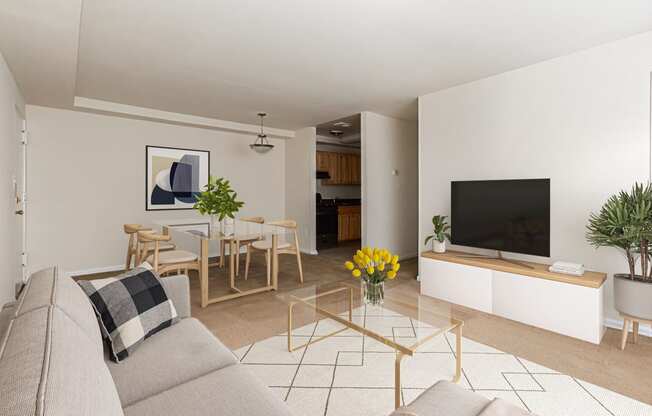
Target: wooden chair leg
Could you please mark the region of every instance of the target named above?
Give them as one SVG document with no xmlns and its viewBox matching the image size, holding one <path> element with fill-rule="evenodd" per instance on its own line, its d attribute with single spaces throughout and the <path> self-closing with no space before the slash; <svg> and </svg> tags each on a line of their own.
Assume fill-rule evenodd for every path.
<svg viewBox="0 0 652 416">
<path fill-rule="evenodd" d="M 250 264 L 251 246 L 247 244 L 247 248 L 245 260 L 245 275 L 244 277 L 246 281 L 248 278 L 248 272 Z"/>
<path fill-rule="evenodd" d="M 636 344 L 638 343 L 639 334 L 639 321 L 633 321 L 633 343 Z"/>
<path fill-rule="evenodd" d="M 187 267 L 184 269 L 184 273 L 187 277 L 189 272 L 189 271 Z"/>
<path fill-rule="evenodd" d="M 621 350 L 624 350 L 627 342 L 628 330 L 629 324 L 629 320 L 628 318 L 624 318 L 623 322 L 623 326 L 621 338 Z"/>
<path fill-rule="evenodd" d="M 131 266 L 132 255 L 132 251 L 133 250 L 129 249 L 126 257 L 125 270 L 126 271 L 128 271 L 129 270 Z"/>
<path fill-rule="evenodd" d="M 267 285 L 269 286 L 271 283 L 271 250 L 267 249 L 265 255 L 266 259 L 266 263 Z"/>
<path fill-rule="evenodd" d="M 296 254 L 298 266 L 300 281 L 300 283 L 303 283 L 304 281 L 302 269 L 302 264 L 301 259 L 300 252 L 297 248 Z"/>
<path fill-rule="evenodd" d="M 240 255 L 240 243 L 238 242 L 236 242 L 235 246 L 236 250 L 237 250 L 235 254 L 236 257 L 235 273 L 236 276 L 239 276 Z"/>
<path fill-rule="evenodd" d="M 220 255 L 219 266 L 220 268 L 224 267 L 225 246 L 225 244 L 223 240 L 221 240 L 220 243 Z"/>
</svg>

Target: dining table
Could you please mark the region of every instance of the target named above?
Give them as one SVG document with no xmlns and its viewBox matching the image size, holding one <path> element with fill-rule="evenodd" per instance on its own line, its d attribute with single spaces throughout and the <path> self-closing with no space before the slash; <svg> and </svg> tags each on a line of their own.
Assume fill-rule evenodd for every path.
<svg viewBox="0 0 652 416">
<path fill-rule="evenodd" d="M 191 237 L 199 246 L 200 267 L 199 274 L 201 301 L 201 307 L 203 308 L 211 304 L 268 291 L 276 291 L 278 287 L 278 251 L 279 241 L 285 241 L 289 233 L 282 227 L 264 224 L 257 224 L 236 219 L 224 222 L 219 226 L 212 227 L 210 221 L 199 218 L 183 218 L 181 219 L 167 219 L 151 221 L 156 225 L 161 227 L 162 234 L 173 236 L 178 235 L 181 239 Z M 238 288 L 236 280 L 236 251 L 240 249 L 240 241 L 271 240 L 271 280 L 263 286 L 247 289 Z M 224 265 L 225 250 L 220 247 L 228 246 L 228 284 L 230 292 L 211 297 L 209 287 L 209 267 Z M 209 252 L 211 244 L 220 244 L 219 254 L 220 258 L 218 262 L 210 263 L 210 256 Z"/>
</svg>

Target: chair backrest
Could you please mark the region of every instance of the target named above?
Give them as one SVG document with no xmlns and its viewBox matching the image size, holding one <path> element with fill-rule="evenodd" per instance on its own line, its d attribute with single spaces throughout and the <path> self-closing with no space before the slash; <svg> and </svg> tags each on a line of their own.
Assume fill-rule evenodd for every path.
<svg viewBox="0 0 652 416">
<path fill-rule="evenodd" d="M 238 218 L 239 221 L 248 222 L 259 224 L 264 224 L 265 221 L 263 217 L 256 216 L 254 217 L 248 217 Z"/>
<path fill-rule="evenodd" d="M 140 262 L 145 260 L 148 256 L 150 250 L 150 246 L 153 246 L 154 262 L 153 266 L 155 271 L 158 271 L 159 256 L 160 248 L 160 241 L 168 241 L 172 238 L 168 235 L 158 234 L 150 230 L 142 230 L 137 232 L 138 238 L 138 242 L 141 248 L 137 256 L 137 261 Z"/>
<path fill-rule="evenodd" d="M 267 223 L 268 225 L 277 226 L 290 229 L 295 229 L 295 231 L 298 227 L 296 221 L 292 220 L 277 220 L 279 221 L 275 221 Z"/>
<path fill-rule="evenodd" d="M 298 227 L 297 222 L 293 220 L 289 220 L 281 220 L 269 222 L 268 221 L 267 225 L 280 227 L 291 230 L 294 235 L 294 249 L 299 250 Z"/>
</svg>

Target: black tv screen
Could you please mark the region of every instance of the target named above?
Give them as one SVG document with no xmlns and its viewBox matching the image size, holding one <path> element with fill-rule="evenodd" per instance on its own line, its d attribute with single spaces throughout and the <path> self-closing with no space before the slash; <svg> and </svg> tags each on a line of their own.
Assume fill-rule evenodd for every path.
<svg viewBox="0 0 652 416">
<path fill-rule="evenodd" d="M 525 180 L 502 180 L 456 181 L 451 182 L 451 243 L 458 245 L 518 253 L 549 257 L 550 253 L 550 179 L 529 179 Z"/>
</svg>

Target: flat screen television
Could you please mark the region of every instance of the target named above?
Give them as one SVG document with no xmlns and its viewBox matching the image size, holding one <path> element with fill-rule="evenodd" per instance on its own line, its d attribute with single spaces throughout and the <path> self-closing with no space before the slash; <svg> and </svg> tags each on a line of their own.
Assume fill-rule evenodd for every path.
<svg viewBox="0 0 652 416">
<path fill-rule="evenodd" d="M 550 179 L 527 179 L 523 180 L 451 181 L 451 244 L 548 257 L 550 253 Z"/>
</svg>

